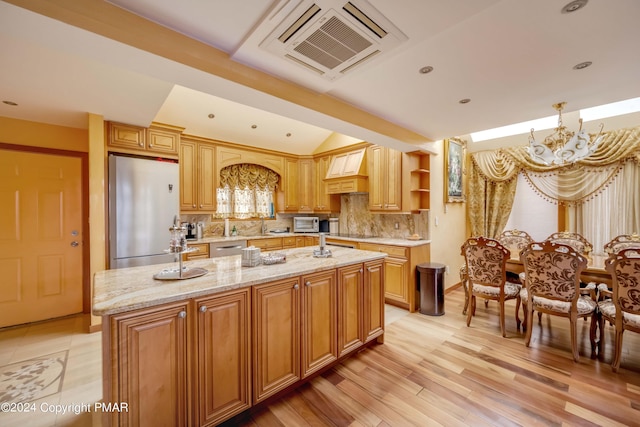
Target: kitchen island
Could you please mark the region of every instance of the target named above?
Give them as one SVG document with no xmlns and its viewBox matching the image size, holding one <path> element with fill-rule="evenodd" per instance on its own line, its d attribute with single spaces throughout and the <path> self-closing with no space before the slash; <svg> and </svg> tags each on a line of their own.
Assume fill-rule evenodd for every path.
<svg viewBox="0 0 640 427">
<path fill-rule="evenodd" d="M 266 400 L 274 398 L 325 370 L 369 343 L 382 342 L 384 329 L 384 253 L 336 247 L 332 247 L 333 257 L 315 259 L 312 246 L 279 251 L 286 255 L 286 263 L 242 268 L 240 255 L 191 261 L 186 266 L 206 269 L 209 273 L 193 279 L 169 281 L 155 280 L 153 275 L 176 264 L 138 267 L 98 272 L 94 278 L 93 313 L 103 317 L 104 403 L 126 403 L 128 411 L 105 413 L 105 425 L 215 425 Z"/>
</svg>

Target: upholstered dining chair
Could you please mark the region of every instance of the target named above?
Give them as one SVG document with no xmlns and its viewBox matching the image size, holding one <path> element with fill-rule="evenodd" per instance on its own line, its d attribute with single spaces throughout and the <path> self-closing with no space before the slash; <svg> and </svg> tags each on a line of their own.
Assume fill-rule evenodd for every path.
<svg viewBox="0 0 640 427">
<path fill-rule="evenodd" d="M 516 298 L 516 308 L 515 313 L 518 330 L 520 326 L 519 310 L 520 304 L 520 285 L 506 281 L 506 263 L 510 256 L 510 252 L 496 240 L 483 237 L 473 237 L 466 240 L 461 248 L 461 252 L 465 259 L 467 271 L 468 295 L 470 305 L 467 310 L 467 326 L 470 326 L 471 320 L 475 313 L 477 296 L 486 300 L 494 300 L 499 303 L 500 317 L 500 326 L 502 337 L 506 337 L 505 322 L 505 301 Z"/>
<path fill-rule="evenodd" d="M 527 233 L 520 230 L 515 229 L 511 230 L 504 230 L 500 235 L 497 240 L 504 246 L 511 251 L 517 251 L 517 254 L 524 249 L 527 245 L 533 242 L 533 238 Z"/>
<path fill-rule="evenodd" d="M 614 357 L 611 364 L 613 372 L 617 372 L 620 365 L 624 330 L 640 333 L 640 248 L 629 248 L 611 254 L 605 262 L 605 269 L 612 275 L 613 290 L 600 290 L 602 299 L 598 302 L 599 314 L 598 320 L 600 333 L 599 352 L 601 356 L 604 343 L 604 335 L 602 331 L 603 321 L 606 320 L 613 324 L 615 329 Z"/>
<path fill-rule="evenodd" d="M 636 233 L 631 234 L 627 234 L 619 235 L 614 238 L 610 241 L 604 245 L 604 250 L 606 254 L 614 254 L 624 249 L 635 248 L 640 248 L 640 236 Z"/>
<path fill-rule="evenodd" d="M 557 232 L 550 235 L 545 239 L 554 243 L 562 244 L 570 246 L 584 256 L 588 256 L 591 252 L 593 247 L 591 243 L 584 237 L 580 234 L 575 232 L 562 231 L 564 232 Z"/>
<path fill-rule="evenodd" d="M 579 362 L 579 351 L 577 341 L 577 318 L 591 316 L 590 339 L 592 352 L 590 357 L 595 358 L 596 352 L 596 346 L 595 335 L 597 323 L 596 308 L 596 293 L 595 289 L 580 288 L 580 275 L 587 265 L 587 259 L 572 247 L 567 245 L 545 241 L 531 243 L 521 252 L 520 256 L 526 275 L 526 286 L 520 294 L 526 309 L 526 330 L 525 345 L 529 347 L 533 328 L 532 319 L 533 311 L 569 318 L 570 323 L 571 345 L 574 360 Z"/>
</svg>

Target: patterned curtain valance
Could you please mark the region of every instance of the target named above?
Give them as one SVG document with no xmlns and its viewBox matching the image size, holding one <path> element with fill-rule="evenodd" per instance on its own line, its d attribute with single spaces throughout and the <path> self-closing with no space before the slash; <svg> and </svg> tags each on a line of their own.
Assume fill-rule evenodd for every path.
<svg viewBox="0 0 640 427">
<path fill-rule="evenodd" d="M 590 199 L 603 190 L 616 176 L 626 161 L 640 162 L 640 127 L 603 132 L 603 140 L 596 151 L 590 157 L 568 165 L 558 165 L 544 166 L 533 162 L 529 156 L 525 146 L 504 148 L 497 150 L 471 153 L 471 169 L 489 183 L 512 181 L 522 171 L 531 185 L 541 196 L 550 201 L 562 204 L 578 204 Z"/>
<path fill-rule="evenodd" d="M 220 187 L 228 186 L 230 188 L 238 187 L 243 189 L 247 187 L 254 189 L 256 188 L 274 190 L 278 187 L 280 176 L 275 171 L 260 165 L 246 163 L 230 165 L 220 170 Z"/>
<path fill-rule="evenodd" d="M 634 161 L 640 165 L 640 127 L 606 132 L 597 150 L 588 158 L 566 166 L 544 166 L 534 163 L 529 156 L 526 147 L 516 147 L 472 153 L 470 157 L 468 188 L 468 215 L 472 235 L 480 235 L 495 237 L 501 232 L 508 219 L 514 199 L 518 173 L 523 172 L 528 182 L 536 192 L 549 201 L 560 204 L 579 204 L 591 199 L 604 190 L 616 177 L 627 161 Z"/>
</svg>

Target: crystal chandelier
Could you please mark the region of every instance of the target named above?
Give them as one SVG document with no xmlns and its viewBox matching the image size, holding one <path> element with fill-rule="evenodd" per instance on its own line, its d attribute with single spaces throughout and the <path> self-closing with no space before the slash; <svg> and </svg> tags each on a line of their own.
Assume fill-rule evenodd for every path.
<svg viewBox="0 0 640 427">
<path fill-rule="evenodd" d="M 601 133 L 604 125 L 600 123 L 600 128 L 597 135 L 593 137 L 584 130 L 582 130 L 582 119 L 579 120 L 580 127 L 577 133 L 567 131 L 562 121 L 562 111 L 567 102 L 562 102 L 552 105 L 558 112 L 558 127 L 555 128 L 554 133 L 546 137 L 542 143 L 535 142 L 534 131 L 532 127 L 527 150 L 530 157 L 536 163 L 548 166 L 553 165 L 562 165 L 576 162 L 589 156 L 596 150 L 602 139 Z"/>
</svg>

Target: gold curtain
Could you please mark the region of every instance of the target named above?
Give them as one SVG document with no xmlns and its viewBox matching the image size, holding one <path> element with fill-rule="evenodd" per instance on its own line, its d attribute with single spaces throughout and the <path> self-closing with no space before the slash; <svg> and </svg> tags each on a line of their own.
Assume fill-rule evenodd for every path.
<svg viewBox="0 0 640 427">
<path fill-rule="evenodd" d="M 505 148 L 497 150 L 471 153 L 468 213 L 471 224 L 472 235 L 482 235 L 494 237 L 501 232 L 508 219 L 513 202 L 518 172 L 523 171 L 528 181 L 541 196 L 553 202 L 573 204 L 582 203 L 598 194 L 614 179 L 627 160 L 640 161 L 640 127 L 605 132 L 598 148 L 589 158 L 567 165 L 559 165 L 543 166 L 532 161 L 525 146 Z"/>
<path fill-rule="evenodd" d="M 236 187 L 243 189 L 246 187 L 253 189 L 257 188 L 275 190 L 278 185 L 280 176 L 275 171 L 260 165 L 246 163 L 244 164 L 236 164 L 225 167 L 220 172 L 220 187 L 227 186 L 232 189 Z"/>
</svg>

